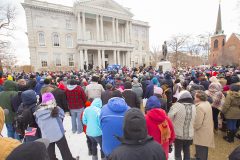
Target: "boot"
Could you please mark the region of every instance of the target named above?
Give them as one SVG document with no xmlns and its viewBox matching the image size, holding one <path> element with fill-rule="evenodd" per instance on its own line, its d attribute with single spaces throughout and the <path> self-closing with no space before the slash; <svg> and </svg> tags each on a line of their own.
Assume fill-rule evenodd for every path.
<svg viewBox="0 0 240 160">
<path fill-rule="evenodd" d="M 92 156 L 92 160 L 98 160 L 98 156 L 96 155 L 97 156 Z"/>
<path fill-rule="evenodd" d="M 234 134 L 235 133 L 229 130 L 227 131 L 227 135 L 223 137 L 224 140 L 230 143 L 234 142 L 234 136 L 232 139 L 232 137 Z"/>
<path fill-rule="evenodd" d="M 88 150 L 88 155 L 91 156 L 92 156 L 92 151 L 90 150 Z"/>
</svg>

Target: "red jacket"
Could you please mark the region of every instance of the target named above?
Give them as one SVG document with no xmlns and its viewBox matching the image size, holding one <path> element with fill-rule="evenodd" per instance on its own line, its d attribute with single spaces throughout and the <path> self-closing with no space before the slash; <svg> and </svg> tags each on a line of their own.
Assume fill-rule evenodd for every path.
<svg viewBox="0 0 240 160">
<path fill-rule="evenodd" d="M 83 108 L 85 103 L 87 99 L 86 100 L 86 96 L 83 89 L 79 86 L 77 86 L 73 89 L 66 88 L 68 89 L 66 89 L 66 93 L 68 104 L 69 109 L 79 109 Z"/>
<path fill-rule="evenodd" d="M 156 108 L 147 112 L 147 114 L 145 115 L 147 126 L 148 134 L 154 138 L 154 140 L 161 144 L 163 148 L 167 158 L 168 160 L 169 146 L 169 145 L 173 143 L 175 139 L 175 134 L 173 125 L 171 121 L 167 116 L 164 110 Z"/>
</svg>

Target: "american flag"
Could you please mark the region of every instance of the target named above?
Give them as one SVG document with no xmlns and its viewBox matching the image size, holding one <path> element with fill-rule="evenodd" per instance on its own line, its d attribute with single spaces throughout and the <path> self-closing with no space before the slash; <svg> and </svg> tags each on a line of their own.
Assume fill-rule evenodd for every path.
<svg viewBox="0 0 240 160">
<path fill-rule="evenodd" d="M 37 128 L 29 127 L 25 130 L 25 136 L 35 136 L 36 134 Z"/>
</svg>

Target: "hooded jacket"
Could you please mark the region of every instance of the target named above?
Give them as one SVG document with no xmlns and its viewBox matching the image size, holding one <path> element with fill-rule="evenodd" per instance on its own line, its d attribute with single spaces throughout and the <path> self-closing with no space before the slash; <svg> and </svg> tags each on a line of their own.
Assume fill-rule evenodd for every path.
<svg viewBox="0 0 240 160">
<path fill-rule="evenodd" d="M 108 104 L 107 104 L 102 108 L 100 116 L 100 124 L 102 131 L 102 143 L 103 151 L 106 156 L 110 155 L 114 149 L 118 147 L 121 143 L 114 137 L 117 136 L 123 136 L 123 132 L 122 127 L 123 129 L 123 124 L 124 116 L 126 112 L 130 107 L 128 106 L 123 98 L 115 97 L 109 100 Z"/>
<path fill-rule="evenodd" d="M 160 144 L 153 140 L 153 138 L 147 135 L 146 121 L 145 120 L 144 116 L 140 110 L 133 108 L 128 111 L 125 116 L 124 121 L 124 127 L 123 125 L 124 134 L 122 138 L 118 138 L 121 142 L 122 143 L 118 148 L 114 150 L 110 157 L 110 160 L 166 160 L 165 155 L 162 148 Z"/>
<path fill-rule="evenodd" d="M 8 156 L 15 148 L 21 144 L 18 140 L 15 140 L 11 138 L 5 138 L 1 136 L 0 137 L 0 158 L 1 160 L 5 160 Z M 4 125 L 5 115 L 4 116 L 4 111 L 0 106 L 0 132 L 1 134 Z"/>
<path fill-rule="evenodd" d="M 226 119 L 238 119 L 236 120 L 240 119 L 240 91 L 237 92 L 233 91 L 229 91 L 229 92 L 225 100 L 225 102 L 222 109 L 222 113 L 224 114 Z"/>
<path fill-rule="evenodd" d="M 133 83 L 132 87 L 132 91 L 136 93 L 139 100 L 140 102 L 142 100 L 143 92 L 143 91 L 142 87 L 140 83 Z"/>
<path fill-rule="evenodd" d="M 15 114 L 14 115 L 13 110 L 11 106 L 11 98 L 12 98 L 17 95 L 17 84 L 15 82 L 7 80 L 6 82 L 5 80 L 3 87 L 4 87 L 4 91 L 0 92 L 0 106 L 4 109 L 8 109 L 10 114 L 6 115 L 5 119 L 5 123 L 11 123 L 13 122 L 13 118 Z"/>
<path fill-rule="evenodd" d="M 41 129 L 42 137 L 48 139 L 50 142 L 51 143 L 59 141 L 64 135 L 64 130 L 62 121 L 64 117 L 64 112 L 59 106 L 58 109 L 58 116 L 54 117 L 51 116 L 52 111 L 54 107 L 56 107 L 57 106 L 46 104 L 41 104 L 39 107 L 39 108 L 34 114 L 36 118 L 36 121 L 40 129 Z"/>
<path fill-rule="evenodd" d="M 168 160 L 169 146 L 174 142 L 175 138 L 175 133 L 173 125 L 171 121 L 166 114 L 164 110 L 156 108 L 154 108 L 147 112 L 147 113 L 145 116 L 147 125 L 148 135 L 152 136 L 156 142 L 157 141 L 160 145 L 161 144 L 164 150 L 165 154 Z"/>
<path fill-rule="evenodd" d="M 83 115 L 83 120 L 82 118 L 83 124 L 85 124 L 87 127 L 86 134 L 89 136 L 93 137 L 97 137 L 102 135 L 102 131 L 100 127 L 100 121 L 99 117 L 101 112 L 102 102 L 100 98 L 95 98 L 91 105 L 91 106 L 85 109 Z"/>
<path fill-rule="evenodd" d="M 86 96 L 83 90 L 80 86 L 74 85 L 69 85 L 67 86 L 66 95 L 68 104 L 68 108 L 71 109 L 79 109 L 83 108 L 85 103 L 87 99 L 86 100 Z"/>
</svg>

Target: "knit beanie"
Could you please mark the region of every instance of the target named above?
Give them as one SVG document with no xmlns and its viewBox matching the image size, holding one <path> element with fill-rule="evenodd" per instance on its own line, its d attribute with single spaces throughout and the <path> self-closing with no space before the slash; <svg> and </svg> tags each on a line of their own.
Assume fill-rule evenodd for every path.
<svg viewBox="0 0 240 160">
<path fill-rule="evenodd" d="M 27 90 L 23 92 L 22 91 L 21 98 L 24 105 L 30 105 L 36 103 L 37 103 L 37 96 L 35 91 L 31 90 Z"/>
<path fill-rule="evenodd" d="M 155 96 L 152 96 L 147 100 L 146 105 L 146 110 L 148 111 L 154 108 L 161 108 L 161 104 L 159 99 Z"/>
<path fill-rule="evenodd" d="M 33 141 L 35 142 L 24 143 L 19 146 L 13 150 L 9 156 L 8 156 L 6 160 L 18 160 L 16 159 L 23 160 L 49 160 L 48 152 L 46 147 L 45 144 L 37 141 Z"/>
<path fill-rule="evenodd" d="M 192 97 L 190 93 L 191 92 L 184 90 L 186 91 L 182 91 L 179 93 L 179 97 L 178 100 L 188 99 L 192 99 Z"/>
<path fill-rule="evenodd" d="M 147 133 L 146 122 L 145 118 L 143 114 L 140 110 L 136 108 L 133 108 L 129 110 L 125 115 L 123 128 L 124 132 L 124 138 L 128 140 L 142 140 L 146 138 L 147 137 Z"/>
<path fill-rule="evenodd" d="M 163 89 L 160 87 L 154 86 L 154 94 L 161 95 L 163 94 Z"/>
<path fill-rule="evenodd" d="M 55 100 L 54 95 L 52 93 L 48 92 L 46 94 L 45 92 L 42 96 L 42 103 L 46 103 L 50 101 Z"/>
</svg>

